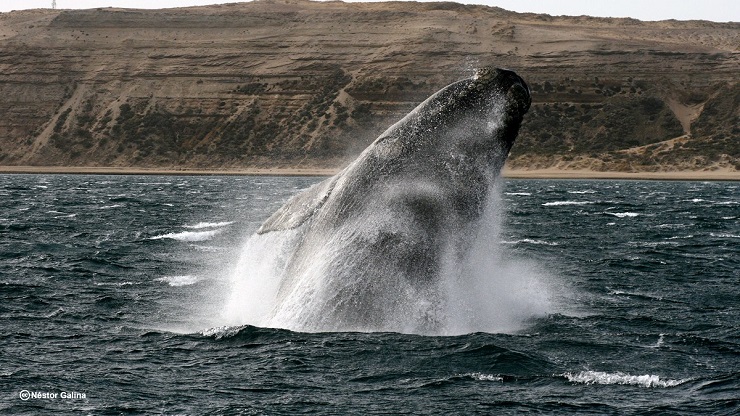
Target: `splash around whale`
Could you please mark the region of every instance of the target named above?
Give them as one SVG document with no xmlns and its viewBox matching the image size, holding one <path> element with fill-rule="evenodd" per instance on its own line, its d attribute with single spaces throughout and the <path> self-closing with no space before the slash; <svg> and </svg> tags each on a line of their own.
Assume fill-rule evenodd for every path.
<svg viewBox="0 0 740 416">
<path fill-rule="evenodd" d="M 268 218 L 248 242 L 233 275 L 232 291 L 224 313 L 230 325 L 247 324 L 304 331 L 388 331 L 435 334 L 514 330 L 523 318 L 542 312 L 545 304 L 534 265 L 506 263 L 497 251 L 496 235 L 498 226 L 496 181 L 531 102 L 528 85 L 512 71 L 485 67 L 472 77 L 453 83 L 440 90 L 379 136 L 361 155 L 338 174 L 292 197 L 285 205 Z"/>
</svg>

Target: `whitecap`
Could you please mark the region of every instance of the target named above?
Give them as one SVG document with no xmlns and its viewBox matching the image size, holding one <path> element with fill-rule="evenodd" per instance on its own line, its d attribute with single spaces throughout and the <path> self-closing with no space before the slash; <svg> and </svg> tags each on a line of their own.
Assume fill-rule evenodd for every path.
<svg viewBox="0 0 740 416">
<path fill-rule="evenodd" d="M 740 238 L 740 235 L 731 234 L 725 233 L 710 233 L 710 236 L 718 238 Z"/>
<path fill-rule="evenodd" d="M 165 282 L 174 287 L 184 286 L 191 285 L 196 283 L 200 280 L 197 276 L 185 275 L 178 275 L 174 276 L 167 276 L 155 279 L 156 281 Z"/>
<path fill-rule="evenodd" d="M 648 242 L 630 241 L 629 240 L 628 245 L 635 247 L 650 247 L 652 248 L 660 246 L 675 246 L 679 245 L 679 243 L 674 241 L 664 241 Z"/>
<path fill-rule="evenodd" d="M 606 213 L 606 214 L 616 216 L 614 217 L 623 218 L 627 218 L 625 217 L 631 218 L 639 216 L 640 214 L 632 212 L 615 213 L 607 212 Z"/>
<path fill-rule="evenodd" d="M 121 207 L 125 206 L 122 204 L 115 204 L 111 205 L 108 205 L 99 207 L 98 209 L 112 209 Z"/>
<path fill-rule="evenodd" d="M 219 234 L 223 230 L 217 229 L 216 230 L 200 231 L 199 232 L 193 231 L 187 231 L 176 233 L 169 233 L 152 237 L 150 239 L 154 240 L 161 239 L 174 239 L 174 240 L 191 242 L 204 241 L 208 240 Z"/>
<path fill-rule="evenodd" d="M 186 225 L 183 227 L 193 229 L 211 228 L 215 228 L 227 226 L 233 224 L 233 221 L 226 221 L 222 222 L 200 222 L 194 225 Z"/>
<path fill-rule="evenodd" d="M 650 347 L 652 348 L 658 348 L 663 347 L 665 334 L 661 333 L 659 336 L 658 340 L 655 342 L 657 343 Z"/>
<path fill-rule="evenodd" d="M 518 244 L 525 243 L 529 244 L 540 245 L 557 246 L 560 244 L 553 242 L 548 242 L 543 240 L 527 239 L 520 239 L 522 240 L 508 241 L 503 241 L 500 243 L 505 244 Z"/>
<path fill-rule="evenodd" d="M 44 317 L 47 318 L 51 318 L 59 315 L 64 313 L 65 311 L 65 309 L 61 307 L 59 307 L 54 311 L 45 315 Z"/>
<path fill-rule="evenodd" d="M 694 237 L 694 235 L 686 235 L 684 236 L 673 236 L 666 239 L 668 240 L 687 239 L 695 238 Z"/>
<path fill-rule="evenodd" d="M 500 376 L 475 372 L 477 373 L 471 373 L 459 375 L 462 377 L 468 377 L 473 379 L 477 381 L 484 381 L 503 382 L 504 378 Z"/>
<path fill-rule="evenodd" d="M 200 332 L 201 336 L 210 337 L 212 336 L 218 339 L 231 337 L 239 333 L 245 326 L 241 325 L 235 326 L 222 326 L 210 328 L 204 330 Z"/>
<path fill-rule="evenodd" d="M 605 385 L 627 385 L 652 388 L 661 388 L 674 387 L 689 381 L 686 379 L 677 380 L 667 379 L 662 379 L 656 375 L 632 375 L 620 372 L 612 373 L 593 371 L 582 371 L 576 374 L 570 373 L 566 373 L 562 375 L 571 382 L 590 385 L 594 384 Z"/>
<path fill-rule="evenodd" d="M 531 196 L 531 193 L 527 192 L 506 192 L 505 195 L 514 196 Z"/>
<path fill-rule="evenodd" d="M 590 190 L 584 190 L 582 191 L 568 191 L 569 194 L 592 194 L 596 193 L 596 191 Z"/>
<path fill-rule="evenodd" d="M 686 228 L 690 227 L 694 224 L 671 224 L 665 223 L 667 224 L 661 224 L 656 227 L 658 228 L 673 229 Z"/>
<path fill-rule="evenodd" d="M 595 202 L 587 201 L 557 201 L 553 202 L 548 202 L 541 205 L 544 206 L 556 206 L 575 205 L 587 205 L 592 204 Z"/>
<path fill-rule="evenodd" d="M 99 286 L 121 286 L 138 285 L 142 283 L 140 282 L 125 281 L 123 282 L 113 282 L 115 283 L 107 282 L 95 282 L 94 285 Z"/>
</svg>

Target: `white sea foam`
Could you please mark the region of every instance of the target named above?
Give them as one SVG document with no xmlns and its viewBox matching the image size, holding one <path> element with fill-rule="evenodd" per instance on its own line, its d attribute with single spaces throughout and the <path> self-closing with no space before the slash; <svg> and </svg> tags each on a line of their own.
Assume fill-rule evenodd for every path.
<svg viewBox="0 0 740 416">
<path fill-rule="evenodd" d="M 196 283 L 200 280 L 197 276 L 187 275 L 178 275 L 174 276 L 167 276 L 155 279 L 156 281 L 165 282 L 174 287 L 186 286 L 191 285 Z"/>
<path fill-rule="evenodd" d="M 94 285 L 99 286 L 121 286 L 138 285 L 142 283 L 140 282 L 125 281 L 123 282 L 95 282 Z"/>
<path fill-rule="evenodd" d="M 559 206 L 578 205 L 587 205 L 592 204 L 595 202 L 587 201 L 554 201 L 556 202 L 551 202 L 543 203 L 542 206 Z"/>
<path fill-rule="evenodd" d="M 651 348 L 658 348 L 663 347 L 665 334 L 660 333 L 659 336 L 658 340 L 657 340 L 655 345 L 651 346 Z"/>
<path fill-rule="evenodd" d="M 99 209 L 103 210 L 104 209 L 112 209 L 122 207 L 125 205 L 121 204 L 114 204 L 112 205 L 108 205 L 102 206 L 97 209 Z"/>
<path fill-rule="evenodd" d="M 57 316 L 64 313 L 65 311 L 65 309 L 61 307 L 60 307 L 55 310 L 56 311 L 50 312 L 51 313 L 45 315 L 45 318 L 49 318 Z"/>
<path fill-rule="evenodd" d="M 688 381 L 688 379 L 675 380 L 669 379 L 662 379 L 656 375 L 632 375 L 620 372 L 612 373 L 593 371 L 582 371 L 578 373 L 566 373 L 562 375 L 571 382 L 590 385 L 626 385 L 653 388 L 660 388 L 675 387 Z"/>
<path fill-rule="evenodd" d="M 665 245 L 672 246 L 676 246 L 680 244 L 675 241 L 656 241 L 652 242 L 648 241 L 628 241 L 628 245 L 635 247 L 652 247 L 667 246 Z"/>
<path fill-rule="evenodd" d="M 201 231 L 187 231 L 176 233 L 169 233 L 152 237 L 151 238 L 152 240 L 163 239 L 172 239 L 180 241 L 193 242 L 206 241 L 221 233 L 222 231 L 220 228 L 215 230 Z"/>
<path fill-rule="evenodd" d="M 514 196 L 531 196 L 531 193 L 527 192 L 506 192 L 505 195 Z"/>
<path fill-rule="evenodd" d="M 731 234 L 727 233 L 710 233 L 710 236 L 718 238 L 740 238 L 740 235 Z"/>
<path fill-rule="evenodd" d="M 568 191 L 569 194 L 593 194 L 597 192 L 593 190 L 583 190 L 581 191 Z"/>
<path fill-rule="evenodd" d="M 200 222 L 194 225 L 186 225 L 183 227 L 193 229 L 214 228 L 218 228 L 227 226 L 233 224 L 233 221 L 226 221 L 222 222 Z"/>
<path fill-rule="evenodd" d="M 629 212 L 614 213 L 610 212 L 606 212 L 606 214 L 614 216 L 620 218 L 631 218 L 636 217 L 640 215 L 639 213 Z"/>
<path fill-rule="evenodd" d="M 686 239 L 690 239 L 696 237 L 693 235 L 685 235 L 683 236 L 673 236 L 666 239 L 669 240 L 673 240 Z"/>
<path fill-rule="evenodd" d="M 441 269 L 434 284 L 420 288 L 389 274 L 385 291 L 374 295 L 390 298 L 394 307 L 384 318 L 361 327 L 347 326 L 342 317 L 332 315 L 338 301 L 352 301 L 351 296 L 363 296 L 367 284 L 361 276 L 347 275 L 347 269 L 362 272 L 366 268 L 373 269 L 368 272 L 383 276 L 373 268 L 383 269 L 383 265 L 366 264 L 367 260 L 348 252 L 341 233 L 320 244 L 306 245 L 302 228 L 251 236 L 243 249 L 241 258 L 231 274 L 231 282 L 219 323 L 231 326 L 247 324 L 262 327 L 274 327 L 300 331 L 386 331 L 443 335 L 455 335 L 476 332 L 509 333 L 521 330 L 531 319 L 552 313 L 555 290 L 560 290 L 558 280 L 534 261 L 515 257 L 501 249 L 500 228 L 502 219 L 501 192 L 491 192 L 483 217 L 471 239 L 472 245 L 463 257 L 452 249 L 441 249 Z M 347 228 L 351 233 L 371 232 L 382 223 L 398 228 L 407 224 L 397 218 L 378 212 L 373 218 Z M 298 247 L 304 251 L 301 275 L 293 281 L 286 269 Z M 535 244 L 548 243 L 532 239 Z M 364 223 L 370 230 L 360 229 Z"/>
<path fill-rule="evenodd" d="M 543 240 L 527 239 L 520 239 L 522 240 L 508 241 L 502 241 L 502 244 L 525 244 L 542 245 L 553 246 L 557 246 L 560 244 L 553 242 L 548 242 Z"/>
<path fill-rule="evenodd" d="M 199 333 L 204 336 L 209 337 L 213 336 L 217 339 L 232 337 L 245 327 L 240 325 L 238 326 L 222 326 L 210 328 L 204 330 Z"/>
<path fill-rule="evenodd" d="M 475 373 L 470 373 L 459 375 L 462 377 L 468 377 L 473 379 L 477 381 L 485 381 L 502 382 L 504 381 L 503 377 L 495 375 L 487 374 L 477 372 Z"/>
</svg>

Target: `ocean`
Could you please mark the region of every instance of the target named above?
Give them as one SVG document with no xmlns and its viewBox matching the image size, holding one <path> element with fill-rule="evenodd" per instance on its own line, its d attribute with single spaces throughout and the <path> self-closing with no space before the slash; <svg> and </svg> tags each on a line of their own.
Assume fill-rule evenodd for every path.
<svg viewBox="0 0 740 416">
<path fill-rule="evenodd" d="M 21 175 L 0 175 L 0 413 L 9 415 L 66 414 L 114 415 L 129 414 L 199 415 L 304 414 L 463 414 L 740 415 L 740 182 L 587 181 L 583 180 L 505 180 L 498 191 L 496 241 L 489 246 L 506 278 L 493 287 L 481 325 L 442 333 L 364 332 L 304 332 L 242 324 L 231 303 L 260 301 L 235 292 L 234 280 L 252 234 L 287 198 L 323 178 L 315 177 Z"/>
</svg>

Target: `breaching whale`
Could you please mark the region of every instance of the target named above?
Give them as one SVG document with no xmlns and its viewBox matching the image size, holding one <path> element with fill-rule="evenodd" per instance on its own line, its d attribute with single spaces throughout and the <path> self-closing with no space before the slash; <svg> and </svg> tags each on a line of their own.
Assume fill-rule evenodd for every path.
<svg viewBox="0 0 740 416">
<path fill-rule="evenodd" d="M 475 237 L 488 196 L 510 150 L 531 100 L 527 84 L 512 71 L 485 66 L 469 78 L 450 84 L 430 97 L 383 133 L 351 163 L 339 173 L 294 196 L 263 223 L 254 238 L 269 238 L 280 247 L 263 254 L 274 258 L 262 260 L 272 263 L 273 299 L 261 325 L 311 331 L 373 331 L 430 332 L 445 324 L 440 308 L 445 301 L 442 288 L 459 269 Z"/>
</svg>

